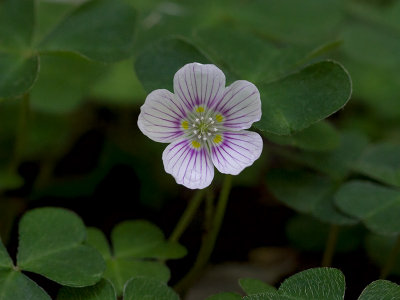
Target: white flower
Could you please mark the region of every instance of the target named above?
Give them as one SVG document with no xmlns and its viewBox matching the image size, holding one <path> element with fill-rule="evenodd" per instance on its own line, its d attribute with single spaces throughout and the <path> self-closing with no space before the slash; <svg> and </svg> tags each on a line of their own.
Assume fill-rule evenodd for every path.
<svg viewBox="0 0 400 300">
<path fill-rule="evenodd" d="M 178 183 L 192 189 L 201 189 L 210 185 L 214 176 L 214 166 L 222 173 L 237 175 L 246 167 L 250 166 L 260 156 L 263 146 L 262 139 L 258 133 L 244 130 L 250 128 L 253 122 L 259 121 L 261 117 L 261 104 L 259 91 L 252 83 L 242 80 L 237 81 L 225 88 L 225 76 L 221 70 L 214 65 L 208 64 L 190 63 L 181 68 L 174 76 L 174 94 L 164 89 L 155 90 L 148 95 L 142 107 L 138 120 L 138 125 L 141 131 L 152 140 L 165 143 L 170 143 L 164 151 L 162 157 L 166 172 L 172 175 Z"/>
</svg>

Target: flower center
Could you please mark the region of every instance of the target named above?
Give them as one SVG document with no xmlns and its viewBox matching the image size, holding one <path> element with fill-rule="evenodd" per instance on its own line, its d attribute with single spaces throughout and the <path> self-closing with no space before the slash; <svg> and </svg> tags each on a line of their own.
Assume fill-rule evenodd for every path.
<svg viewBox="0 0 400 300">
<path fill-rule="evenodd" d="M 199 148 L 206 144 L 218 144 L 222 142 L 222 138 L 221 131 L 223 131 L 223 122 L 224 118 L 221 114 L 217 114 L 205 108 L 201 106 L 196 108 L 193 112 L 189 114 L 186 120 L 182 121 L 181 125 L 186 133 L 188 138 L 192 141 L 192 147 Z"/>
<path fill-rule="evenodd" d="M 212 117 L 205 118 L 204 116 L 199 116 L 201 117 L 197 117 L 192 125 L 193 131 L 193 135 L 202 140 L 205 141 L 210 137 L 216 132 L 218 131 L 217 127 L 215 125 L 214 127 L 215 121 Z"/>
</svg>

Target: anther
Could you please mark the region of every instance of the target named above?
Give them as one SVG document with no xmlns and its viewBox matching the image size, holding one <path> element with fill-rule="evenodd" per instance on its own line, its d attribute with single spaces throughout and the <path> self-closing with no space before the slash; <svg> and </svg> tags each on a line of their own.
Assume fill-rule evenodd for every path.
<svg viewBox="0 0 400 300">
<path fill-rule="evenodd" d="M 193 134 L 197 134 L 197 130 L 192 131 L 195 133 Z"/>
<path fill-rule="evenodd" d="M 205 137 L 203 137 L 204 142 L 206 140 L 208 139 Z"/>
<path fill-rule="evenodd" d="M 201 117 L 201 120 L 204 120 L 204 117 Z"/>
<path fill-rule="evenodd" d="M 208 133 L 208 136 L 212 135 L 210 134 L 212 133 Z"/>
<path fill-rule="evenodd" d="M 214 128 L 215 133 L 217 131 L 219 130 L 216 128 Z"/>
<path fill-rule="evenodd" d="M 201 137 L 201 135 L 198 135 L 199 140 Z"/>
<path fill-rule="evenodd" d="M 199 122 L 199 120 L 200 119 L 196 118 L 196 122 Z"/>
</svg>

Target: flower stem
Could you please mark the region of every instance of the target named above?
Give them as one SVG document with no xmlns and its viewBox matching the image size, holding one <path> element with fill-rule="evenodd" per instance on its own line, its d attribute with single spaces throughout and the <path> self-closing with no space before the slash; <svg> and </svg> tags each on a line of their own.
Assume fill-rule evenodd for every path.
<svg viewBox="0 0 400 300">
<path fill-rule="evenodd" d="M 324 267 L 328 267 L 331 266 L 333 257 L 335 250 L 339 233 L 340 226 L 333 224 L 330 227 L 330 229 L 323 257 L 321 265 Z"/>
<path fill-rule="evenodd" d="M 381 271 L 380 279 L 385 279 L 390 273 L 396 261 L 396 259 L 400 252 L 400 235 L 398 235 L 397 239 L 392 249 L 382 270 Z"/>
<path fill-rule="evenodd" d="M 22 98 L 21 104 L 19 111 L 18 123 L 17 125 L 15 142 L 14 149 L 13 158 L 12 158 L 10 167 L 12 171 L 16 171 L 21 161 L 23 150 L 26 144 L 27 133 L 28 125 L 29 114 L 30 108 L 29 110 L 30 103 L 29 98 L 29 94 L 25 94 Z"/>
<path fill-rule="evenodd" d="M 202 190 L 198 190 L 190 200 L 187 207 L 181 217 L 174 230 L 169 238 L 169 240 L 173 242 L 177 242 L 179 240 L 183 233 L 189 225 L 193 218 L 204 197 L 205 190 L 204 189 Z"/>
<path fill-rule="evenodd" d="M 193 267 L 188 273 L 175 287 L 178 292 L 184 292 L 197 277 L 207 263 L 211 255 L 215 245 L 222 223 L 225 213 L 232 184 L 232 175 L 226 175 L 224 179 L 223 185 L 220 194 L 210 230 L 206 233 L 202 240 L 202 244 Z"/>
</svg>

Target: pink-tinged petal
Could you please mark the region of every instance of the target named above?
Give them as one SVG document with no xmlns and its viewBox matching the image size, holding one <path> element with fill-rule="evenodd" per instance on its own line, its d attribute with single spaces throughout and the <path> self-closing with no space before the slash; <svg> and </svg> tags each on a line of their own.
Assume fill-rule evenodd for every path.
<svg viewBox="0 0 400 300">
<path fill-rule="evenodd" d="M 243 130 L 243 131 L 224 132 L 219 135 L 216 135 L 211 146 L 211 156 L 214 166 L 222 173 L 236 175 L 240 173 L 245 168 L 253 164 L 253 162 L 260 157 L 263 147 L 263 142 L 261 136 L 257 133 Z"/>
<path fill-rule="evenodd" d="M 186 111 L 183 105 L 176 96 L 167 90 L 163 89 L 159 89 L 154 91 L 148 95 L 143 105 L 142 105 L 140 114 L 138 120 L 138 125 L 141 131 L 147 136 L 153 140 L 159 142 L 173 142 L 183 135 L 184 131 L 181 123 L 185 121 Z"/>
<path fill-rule="evenodd" d="M 167 146 L 162 155 L 165 171 L 173 176 L 178 184 L 181 184 L 191 189 L 202 189 L 210 185 L 214 176 L 214 167 L 211 161 L 210 156 L 206 148 L 193 143 L 190 141 L 185 139 L 181 139 Z"/>
<path fill-rule="evenodd" d="M 225 88 L 225 76 L 221 70 L 214 65 L 208 64 L 190 63 L 181 68 L 174 76 L 174 92 L 185 104 L 190 110 L 197 106 L 209 106 L 209 104 L 219 100 L 223 93 Z"/>
<path fill-rule="evenodd" d="M 239 80 L 227 87 L 220 101 L 214 104 L 213 108 L 220 116 L 221 124 L 228 129 L 236 131 L 239 130 L 251 128 L 252 123 L 259 121 L 261 118 L 261 101 L 259 92 L 255 85 L 247 81 Z"/>
</svg>

